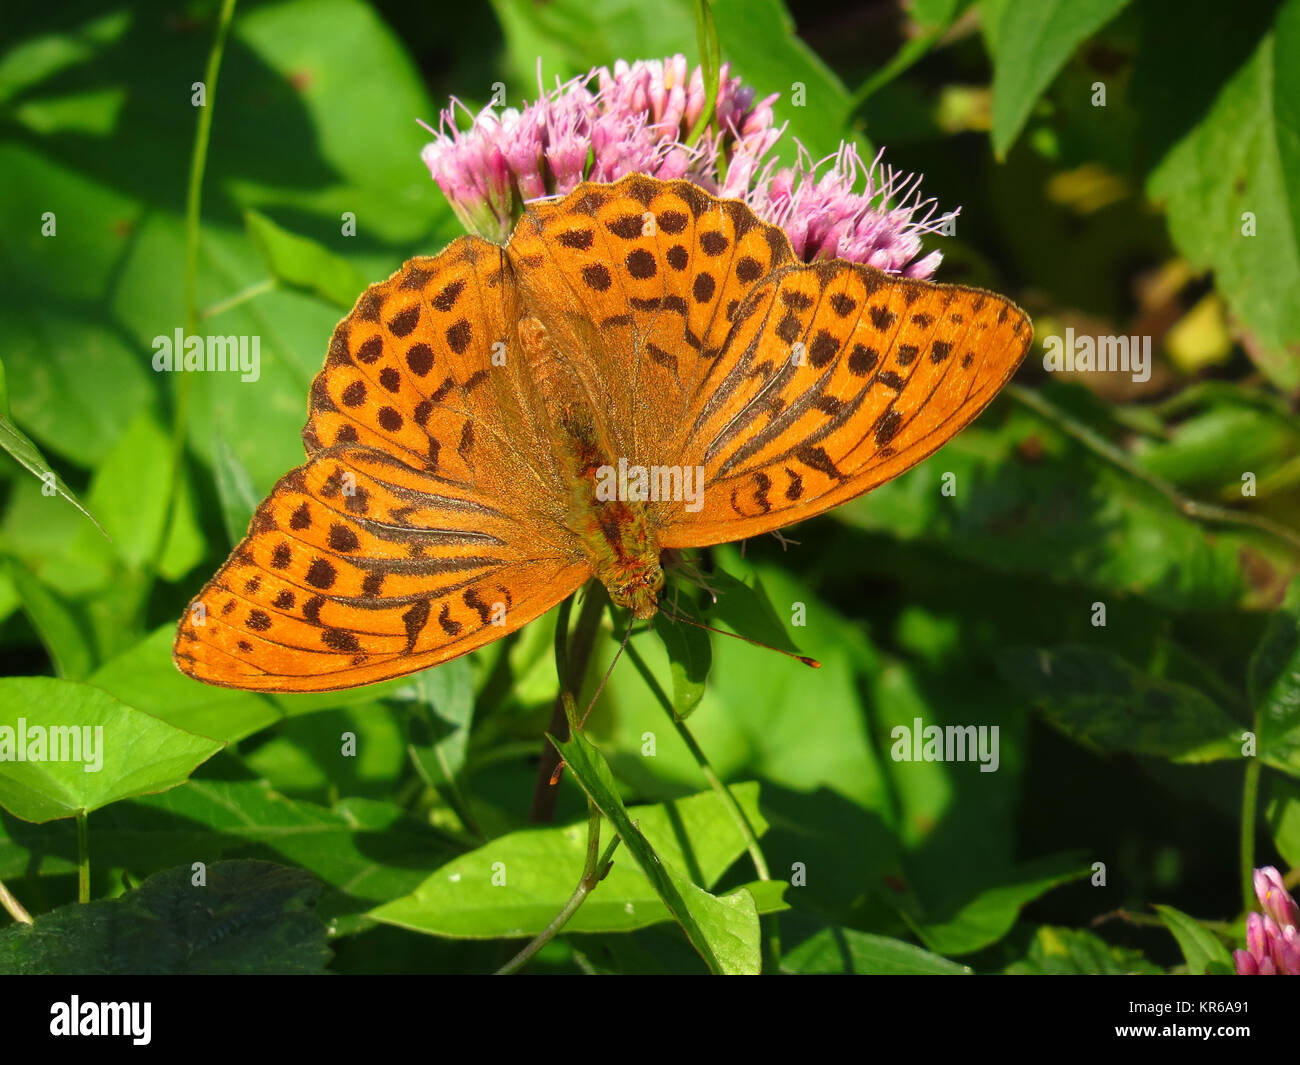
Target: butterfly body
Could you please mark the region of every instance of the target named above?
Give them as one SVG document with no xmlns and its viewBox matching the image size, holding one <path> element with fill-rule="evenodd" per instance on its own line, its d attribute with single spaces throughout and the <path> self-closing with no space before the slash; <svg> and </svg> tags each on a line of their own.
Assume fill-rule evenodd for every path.
<svg viewBox="0 0 1300 1065">
<path fill-rule="evenodd" d="M 799 264 L 781 230 L 760 221 L 743 203 L 713 198 L 696 185 L 632 175 L 611 185 L 583 184 L 563 199 L 530 206 L 506 246 L 461 237 L 436 257 L 418 257 L 364 293 L 333 334 L 324 368 L 311 387 L 305 464 L 284 477 L 255 514 L 247 536 L 192 603 L 172 652 L 181 671 L 210 683 L 264 691 L 326 691 L 403 675 L 466 653 L 539 617 L 594 576 L 637 618 L 652 617 L 664 582 L 660 552 L 739 540 L 810 518 L 887 481 L 927 456 L 982 411 L 1020 363 L 1033 333 L 1023 312 L 995 293 L 905 279 L 839 260 Z"/>
</svg>

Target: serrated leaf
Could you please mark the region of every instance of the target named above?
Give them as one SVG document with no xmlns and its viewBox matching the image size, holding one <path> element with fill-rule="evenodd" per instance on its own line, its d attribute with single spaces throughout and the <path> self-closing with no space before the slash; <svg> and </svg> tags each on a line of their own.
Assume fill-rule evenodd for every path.
<svg viewBox="0 0 1300 1065">
<path fill-rule="evenodd" d="M 45 677 L 0 678 L 0 804 L 20 819 L 39 823 L 92 811 L 122 799 L 171 788 L 183 782 L 195 768 L 224 745 L 183 731 L 124 704 L 91 685 Z M 56 740 L 61 760 L 54 760 Z"/>
<path fill-rule="evenodd" d="M 205 869 L 205 883 L 196 885 L 190 864 L 158 873 L 118 899 L 61 907 L 38 917 L 32 925 L 16 925 L 0 933 L 0 973 L 30 975 L 171 974 L 307 974 L 324 972 L 331 956 L 323 924 L 312 911 L 321 887 L 309 873 L 259 861 L 216 862 Z"/>
</svg>

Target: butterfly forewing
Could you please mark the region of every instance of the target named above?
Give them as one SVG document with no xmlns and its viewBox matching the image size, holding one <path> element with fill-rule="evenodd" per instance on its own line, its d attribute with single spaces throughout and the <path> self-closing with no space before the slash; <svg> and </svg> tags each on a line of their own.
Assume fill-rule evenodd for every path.
<svg viewBox="0 0 1300 1065">
<path fill-rule="evenodd" d="M 559 325 L 552 327 L 557 357 L 581 360 L 590 383 L 587 392 L 598 409 L 607 412 L 609 439 L 625 442 L 629 461 L 670 464 L 680 461 L 686 442 L 684 415 L 691 406 L 714 391 L 714 370 L 736 310 L 748 292 L 774 269 L 794 260 L 782 231 L 759 221 L 743 203 L 712 198 L 694 183 L 630 176 L 610 185 L 586 185 L 563 200 L 534 207 L 519 226 L 507 250 L 526 302 L 546 309 Z"/>
<path fill-rule="evenodd" d="M 782 269 L 759 284 L 738 311 L 715 374 L 716 388 L 692 408 L 686 461 L 703 463 L 706 479 L 704 508 L 697 516 L 682 514 L 659 537 L 664 547 L 703 546 L 771 531 L 823 511 L 891 479 L 927 456 L 979 414 L 1013 373 L 1031 342 L 1028 318 L 1008 300 L 983 291 L 892 277 L 866 266 L 832 261 Z"/>
</svg>

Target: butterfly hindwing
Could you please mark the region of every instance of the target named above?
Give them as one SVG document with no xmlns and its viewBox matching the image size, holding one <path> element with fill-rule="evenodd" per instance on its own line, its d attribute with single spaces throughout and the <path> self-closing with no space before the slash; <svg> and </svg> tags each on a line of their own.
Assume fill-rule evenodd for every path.
<svg viewBox="0 0 1300 1065">
<path fill-rule="evenodd" d="M 283 478 L 255 514 L 248 535 L 192 603 L 178 633 L 173 655 L 185 673 L 207 682 L 253 690 L 282 691 L 332 690 L 406 674 L 457 656 L 519 628 L 574 592 L 591 572 L 563 555 L 541 554 L 517 521 L 462 486 L 409 466 L 384 452 L 355 445 L 334 445 Z"/>
</svg>

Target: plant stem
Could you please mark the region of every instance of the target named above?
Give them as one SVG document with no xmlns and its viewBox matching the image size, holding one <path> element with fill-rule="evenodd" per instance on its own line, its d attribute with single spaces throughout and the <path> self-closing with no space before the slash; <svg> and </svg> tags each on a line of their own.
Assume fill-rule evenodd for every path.
<svg viewBox="0 0 1300 1065">
<path fill-rule="evenodd" d="M 770 881 L 772 878 L 756 834 L 744 811 L 716 772 L 684 721 L 676 713 L 669 698 L 635 647 L 629 642 L 626 649 L 627 655 L 673 724 L 713 791 L 718 795 L 740 832 L 758 877 L 761 881 Z M 771 971 L 775 971 L 780 962 L 780 943 L 779 918 L 772 914 L 768 939 Z"/>
<path fill-rule="evenodd" d="M 599 854 L 600 812 L 594 803 L 588 798 L 588 829 L 587 852 L 583 873 L 573 894 L 549 924 L 515 956 L 497 971 L 497 975 L 506 975 L 516 972 L 542 949 L 563 927 L 607 873 L 614 852 L 620 840 L 616 833 L 603 854 Z"/>
<path fill-rule="evenodd" d="M 569 722 L 565 707 L 565 696 L 576 703 L 574 692 L 580 690 L 592 655 L 601 617 L 608 599 L 603 586 L 594 581 L 585 586 L 584 601 L 571 641 L 568 634 L 568 625 L 573 599 L 562 604 L 557 619 L 555 650 L 559 689 L 547 731 L 563 741 L 570 737 Z M 533 823 L 546 824 L 553 820 L 558 789 L 550 783 L 561 758 L 551 743 L 544 738 L 535 784 L 529 820 Z"/>
<path fill-rule="evenodd" d="M 197 299 L 197 284 L 202 188 L 216 98 L 218 75 L 236 0 L 223 0 L 213 44 L 208 57 L 204 80 L 204 105 L 199 110 L 195 141 L 192 152 L 186 201 L 186 243 L 184 273 L 184 334 L 189 336 L 197 333 L 200 317 Z M 177 374 L 170 454 L 171 472 L 164 518 L 156 548 L 144 564 L 145 586 L 140 602 L 142 611 L 147 605 L 163 552 L 169 540 L 175 519 L 182 474 L 189 415 L 191 382 L 189 373 Z"/>
<path fill-rule="evenodd" d="M 1175 486 L 1143 468 L 1121 449 L 1087 426 L 1075 420 L 1036 391 L 1012 383 L 1004 389 L 1006 395 L 1051 423 L 1095 453 L 1162 494 L 1185 516 L 1206 523 L 1243 525 L 1260 530 L 1284 542 L 1293 549 L 1300 549 L 1300 534 L 1262 515 L 1198 501 L 1184 496 Z"/>
<path fill-rule="evenodd" d="M 1242 804 L 1240 852 L 1240 863 L 1244 908 L 1248 911 L 1254 907 L 1256 902 L 1253 884 L 1253 875 L 1255 856 L 1255 826 L 1257 810 L 1258 786 L 1262 767 L 1258 757 L 1250 757 L 1246 765 Z"/>
<path fill-rule="evenodd" d="M 263 294 L 274 290 L 279 286 L 276 278 L 268 278 L 247 286 L 242 290 L 227 298 L 202 309 L 199 315 L 200 321 L 219 315 Z"/>
<path fill-rule="evenodd" d="M 90 902 L 90 862 L 88 836 L 88 813 L 84 810 L 80 810 L 76 815 L 78 851 L 78 902 L 85 903 Z"/>
<path fill-rule="evenodd" d="M 689 750 L 705 778 L 722 801 L 742 835 L 759 879 L 764 880 L 772 879 L 753 828 L 744 812 L 713 768 L 684 721 L 675 713 L 670 700 L 637 650 L 629 643 L 626 652 L 631 661 L 649 687 Z"/>
<path fill-rule="evenodd" d="M 31 916 L 16 898 L 8 889 L 4 883 L 0 880 L 0 904 L 11 916 L 16 923 L 29 924 L 33 923 Z"/>
</svg>

